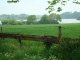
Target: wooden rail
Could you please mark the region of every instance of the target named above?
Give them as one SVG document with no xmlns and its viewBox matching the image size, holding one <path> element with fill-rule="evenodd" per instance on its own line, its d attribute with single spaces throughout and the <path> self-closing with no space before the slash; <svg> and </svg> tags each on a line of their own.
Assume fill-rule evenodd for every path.
<svg viewBox="0 0 80 60">
<path fill-rule="evenodd" d="M 5 38 L 3 39 L 7 38 L 11 38 L 20 40 L 24 40 L 37 41 L 45 42 L 56 43 L 56 44 L 59 43 L 59 38 L 61 37 L 51 36 L 41 36 L 33 35 L 29 35 L 17 34 L 10 34 L 4 33 L 0 33 L 0 38 Z M 69 38 L 63 37 L 60 39 L 69 40 L 77 40 L 79 38 Z"/>
<path fill-rule="evenodd" d="M 3 39 L 8 38 L 12 38 L 20 40 L 18 39 L 23 40 L 37 41 L 46 42 L 57 43 L 58 37 L 54 36 L 41 36 L 33 35 L 29 35 L 17 34 L 12 34 L 0 33 L 0 38 L 5 38 Z"/>
</svg>

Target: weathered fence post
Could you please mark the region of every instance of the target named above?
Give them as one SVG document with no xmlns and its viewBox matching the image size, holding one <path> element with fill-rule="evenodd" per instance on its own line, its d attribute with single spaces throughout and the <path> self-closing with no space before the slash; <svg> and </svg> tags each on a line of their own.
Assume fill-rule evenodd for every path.
<svg viewBox="0 0 80 60">
<path fill-rule="evenodd" d="M 57 27 L 59 28 L 58 40 L 58 44 L 59 43 L 62 37 L 62 33 L 61 26 Z"/>
<path fill-rule="evenodd" d="M 45 43 L 44 41 L 45 47 L 48 51 L 49 49 L 50 51 L 50 49 L 52 45 L 51 38 L 50 37 L 46 37 L 45 35 L 44 39 L 45 37 Z"/>
<path fill-rule="evenodd" d="M 19 41 L 21 50 L 22 48 L 22 43 L 20 38 Z"/>
<path fill-rule="evenodd" d="M 48 60 L 50 55 L 50 50 L 52 45 L 51 38 L 49 37 L 45 37 L 45 43 L 44 41 L 45 46 L 45 50 L 44 50 L 46 54 L 44 55 L 48 58 L 45 60 Z"/>
</svg>

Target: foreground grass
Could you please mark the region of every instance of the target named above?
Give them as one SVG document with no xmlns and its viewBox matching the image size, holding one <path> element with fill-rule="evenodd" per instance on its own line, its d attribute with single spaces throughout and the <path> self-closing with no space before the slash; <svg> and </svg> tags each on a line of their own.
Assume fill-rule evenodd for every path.
<svg viewBox="0 0 80 60">
<path fill-rule="evenodd" d="M 13 39 L 10 39 L 8 38 L 4 40 L 0 39 L 0 49 L 1 47 L 0 52 L 0 60 L 47 60 L 48 59 L 51 60 L 55 59 L 56 60 L 56 57 L 53 55 L 49 55 L 49 50 L 48 52 L 45 48 L 45 45 L 41 42 L 27 41 L 22 41 L 23 43 L 22 49 L 21 49 L 17 40 Z M 47 57 L 48 57 L 49 58 L 47 58 Z"/>
</svg>

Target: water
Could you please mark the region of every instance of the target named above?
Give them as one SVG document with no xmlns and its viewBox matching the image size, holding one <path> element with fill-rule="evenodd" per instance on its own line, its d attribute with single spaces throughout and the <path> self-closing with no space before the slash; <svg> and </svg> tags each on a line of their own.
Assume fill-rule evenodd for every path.
<svg viewBox="0 0 80 60">
<path fill-rule="evenodd" d="M 80 20 L 72 19 L 62 19 L 62 22 L 59 23 L 80 23 Z"/>
<path fill-rule="evenodd" d="M 1 22 L 0 20 L 0 24 L 3 24 Z"/>
</svg>

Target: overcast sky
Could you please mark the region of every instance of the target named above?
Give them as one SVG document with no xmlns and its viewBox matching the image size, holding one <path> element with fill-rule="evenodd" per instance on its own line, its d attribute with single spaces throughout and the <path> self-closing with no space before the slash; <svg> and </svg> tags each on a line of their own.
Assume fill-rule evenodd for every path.
<svg viewBox="0 0 80 60">
<path fill-rule="evenodd" d="M 20 0 L 20 2 L 16 3 L 10 3 L 12 4 L 7 3 L 7 0 L 0 0 L 0 15 L 3 14 L 22 14 L 23 13 L 31 15 L 31 14 L 38 15 L 48 14 L 48 11 L 45 10 L 46 7 L 48 7 L 48 3 L 46 2 L 49 0 Z M 70 2 L 69 2 L 65 5 L 67 6 L 62 7 L 63 9 L 64 10 L 60 13 L 64 12 L 68 12 L 67 11 L 71 12 L 78 11 L 79 13 L 80 9 L 80 5 L 74 4 Z M 70 0 L 72 1 L 74 0 Z M 57 6 L 59 6 L 58 4 Z"/>
</svg>

